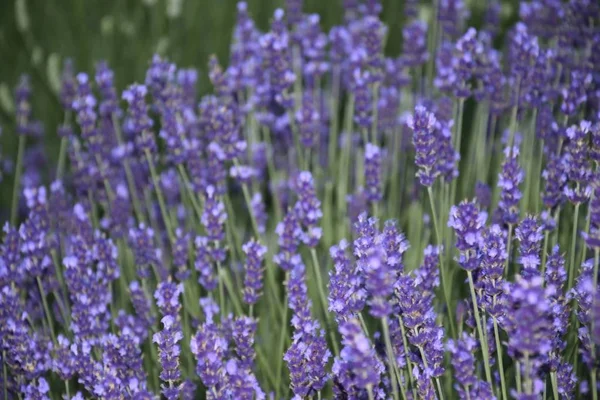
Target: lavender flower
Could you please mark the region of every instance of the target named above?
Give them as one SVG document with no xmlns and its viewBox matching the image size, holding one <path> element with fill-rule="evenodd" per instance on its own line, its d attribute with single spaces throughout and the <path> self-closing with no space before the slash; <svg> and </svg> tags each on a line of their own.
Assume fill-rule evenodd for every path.
<svg viewBox="0 0 600 400">
<path fill-rule="evenodd" d="M 335 245 L 330 248 L 330 255 L 333 261 L 334 267 L 330 273 L 328 304 L 329 302 L 329 311 L 333 311 L 338 321 L 346 320 L 356 313 L 361 311 L 364 307 L 367 295 L 366 291 L 363 287 L 363 278 L 361 274 L 356 273 L 353 264 L 347 254 L 348 242 L 343 238 L 338 245 Z"/>
<path fill-rule="evenodd" d="M 160 377 L 164 383 L 162 386 L 162 392 L 165 397 L 170 400 L 178 399 L 180 392 L 179 387 L 175 386 L 181 378 L 181 372 L 179 366 L 179 362 L 180 348 L 178 342 L 183 339 L 183 333 L 181 327 L 179 314 L 180 308 L 179 297 L 183 292 L 183 285 L 170 282 L 161 282 L 158 287 L 155 293 L 155 297 L 157 301 L 157 305 L 163 315 L 161 322 L 163 323 L 163 330 L 154 334 L 153 338 L 153 342 L 158 344 L 159 352 L 159 358 L 162 369 Z"/>
<path fill-rule="evenodd" d="M 566 129 L 566 135 L 569 140 L 566 146 L 565 151 L 566 162 L 569 167 L 567 171 L 568 183 L 564 190 L 565 195 L 570 202 L 574 203 L 581 203 L 586 201 L 590 195 L 590 189 L 589 184 L 592 177 L 592 173 L 588 157 L 589 150 L 588 135 L 591 127 L 591 123 L 587 121 L 581 121 L 579 125 L 574 125 Z"/>
<path fill-rule="evenodd" d="M 134 253 L 134 257 L 137 268 L 137 273 L 141 279 L 145 279 L 150 276 L 150 272 L 149 268 L 153 266 L 158 266 L 160 262 L 160 251 L 154 247 L 154 231 L 150 228 L 141 223 L 138 228 L 130 228 L 128 236 L 128 242 Z"/>
<path fill-rule="evenodd" d="M 521 274 L 524 278 L 528 279 L 534 276 L 540 276 L 540 272 L 538 269 L 541 262 L 540 258 L 541 244 L 543 238 L 542 229 L 536 217 L 532 216 L 527 216 L 519 225 L 515 231 L 515 236 L 520 242 L 520 253 L 519 262 L 523 267 Z"/>
<path fill-rule="evenodd" d="M 428 187 L 432 186 L 438 173 L 436 166 L 437 160 L 434 131 L 437 121 L 434 115 L 428 111 L 424 106 L 416 106 L 414 115 L 410 117 L 407 122 L 408 126 L 413 130 L 413 142 L 416 152 L 415 159 L 415 163 L 419 168 L 417 175 L 421 184 Z"/>
<path fill-rule="evenodd" d="M 501 189 L 500 200 L 498 204 L 498 208 L 502 214 L 502 220 L 505 224 L 514 225 L 518 222 L 519 212 L 518 204 L 522 196 L 519 186 L 524 179 L 524 171 L 519 167 L 518 160 L 519 151 L 517 147 L 505 149 L 505 159 L 502 165 L 502 171 L 498 176 L 498 185 Z"/>
<path fill-rule="evenodd" d="M 456 247 L 460 250 L 460 255 L 457 260 L 460 266 L 468 271 L 472 271 L 479 266 L 479 249 L 483 244 L 483 239 L 482 234 L 487 218 L 487 212 L 480 211 L 475 201 L 464 201 L 457 206 L 453 206 L 450 211 L 448 226 L 454 228 L 457 239 Z"/>
<path fill-rule="evenodd" d="M 122 97 L 129 105 L 127 119 L 129 125 L 129 129 L 136 134 L 136 143 L 141 151 L 148 151 L 152 154 L 156 149 L 156 144 L 153 135 L 151 131 L 153 123 L 148 114 L 148 108 L 145 99 L 147 92 L 147 86 L 135 84 L 123 92 Z"/>
<path fill-rule="evenodd" d="M 32 111 L 30 102 L 31 90 L 29 76 L 25 75 L 21 75 L 19 83 L 15 91 L 15 102 L 16 106 L 15 117 L 17 125 L 17 131 L 19 135 L 24 135 L 28 134 L 30 130 L 29 128 Z"/>
<path fill-rule="evenodd" d="M 381 168 L 382 160 L 381 149 L 377 146 L 370 143 L 367 143 L 365 147 L 365 181 L 367 189 L 367 197 L 370 202 L 378 202 L 382 200 L 383 196 L 381 178 Z"/>
<path fill-rule="evenodd" d="M 262 263 L 267 250 L 267 248 L 254 239 L 253 239 L 243 245 L 242 249 L 246 256 L 246 262 L 244 265 L 245 272 L 243 296 L 244 301 L 248 304 L 254 304 L 257 302 L 262 290 L 263 285 L 262 280 L 262 271 L 263 273 Z"/>
<path fill-rule="evenodd" d="M 378 386 L 384 371 L 384 365 L 378 357 L 372 345 L 362 330 L 357 320 L 350 320 L 340 325 L 339 330 L 343 338 L 342 342 L 344 346 L 341 351 L 340 356 L 335 358 L 332 371 L 338 381 L 345 390 L 349 393 L 360 393 L 369 387 L 374 388 Z"/>
<path fill-rule="evenodd" d="M 311 173 L 307 171 L 303 171 L 298 174 L 295 184 L 298 194 L 298 200 L 294 208 L 299 223 L 303 226 L 304 230 L 302 234 L 302 240 L 308 247 L 315 247 L 322 236 L 322 228 L 318 225 L 322 217 L 321 204 L 316 195 L 314 179 Z"/>
<path fill-rule="evenodd" d="M 508 257 L 506 246 L 506 240 L 505 233 L 500 226 L 495 224 L 488 228 L 483 233 L 483 245 L 481 248 L 482 255 L 481 260 L 481 275 L 476 284 L 481 294 L 478 302 L 491 316 L 497 320 L 503 315 L 504 311 L 503 303 L 505 299 L 503 295 L 503 288 L 504 282 L 503 277 L 505 264 Z"/>
</svg>

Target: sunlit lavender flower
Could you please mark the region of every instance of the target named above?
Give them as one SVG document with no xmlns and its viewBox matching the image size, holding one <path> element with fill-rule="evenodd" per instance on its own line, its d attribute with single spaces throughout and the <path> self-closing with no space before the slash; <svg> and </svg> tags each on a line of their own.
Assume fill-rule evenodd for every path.
<svg viewBox="0 0 600 400">
<path fill-rule="evenodd" d="M 172 252 L 173 254 L 173 265 L 175 268 L 175 276 L 177 280 L 184 281 L 189 278 L 190 272 L 188 268 L 188 263 L 190 244 L 190 235 L 184 232 L 181 228 L 177 228 L 175 232 L 175 237 L 176 237 Z"/>
<path fill-rule="evenodd" d="M 447 348 L 451 355 L 455 372 L 454 374 L 456 381 L 454 386 L 458 393 L 460 399 L 466 399 L 475 398 L 475 393 L 476 387 L 479 382 L 475 373 L 475 360 L 474 353 L 477 347 L 477 341 L 471 336 L 463 331 L 462 338 L 455 340 L 450 339 L 447 344 Z"/>
<path fill-rule="evenodd" d="M 542 173 L 542 176 L 545 182 L 544 190 L 542 193 L 542 200 L 545 206 L 550 209 L 554 208 L 563 203 L 565 198 L 564 191 L 567 180 L 567 176 L 568 166 L 565 158 L 554 153 L 550 153 L 545 168 Z"/>
<path fill-rule="evenodd" d="M 542 228 L 535 216 L 527 216 L 518 226 L 515 231 L 515 236 L 520 243 L 520 253 L 519 262 L 523 267 L 521 274 L 524 278 L 528 279 L 534 276 L 541 276 L 539 269 L 541 261 L 540 259 L 541 243 L 543 239 Z"/>
<path fill-rule="evenodd" d="M 330 255 L 333 261 L 333 270 L 328 274 L 330 275 L 328 300 L 329 306 L 329 311 L 333 311 L 338 321 L 345 320 L 357 312 L 361 311 L 364 307 L 367 295 L 367 293 L 363 286 L 363 279 L 362 275 L 355 272 L 355 268 L 352 261 L 347 254 L 348 242 L 343 238 L 338 245 L 335 245 L 330 248 Z"/>
<path fill-rule="evenodd" d="M 273 261 L 282 269 L 288 271 L 292 269 L 297 262 L 297 250 L 303 236 L 302 230 L 295 212 L 292 210 L 284 216 L 284 220 L 278 223 L 275 231 L 279 237 L 278 241 L 279 251 L 274 257 Z"/>
<path fill-rule="evenodd" d="M 194 243 L 196 252 L 194 266 L 198 274 L 198 281 L 207 291 L 211 291 L 215 289 L 218 283 L 218 279 L 215 273 L 213 263 L 213 258 L 211 255 L 211 245 L 209 239 L 205 236 L 197 236 Z"/>
<path fill-rule="evenodd" d="M 206 190 L 206 195 L 204 209 L 201 218 L 201 222 L 206 230 L 209 239 L 215 241 L 222 241 L 224 238 L 224 224 L 227 219 L 227 215 L 224 204 L 217 196 L 215 189 L 212 185 L 209 185 Z"/>
<path fill-rule="evenodd" d="M 207 387 L 208 391 L 216 391 L 216 387 L 221 379 L 224 367 L 224 354 L 227 349 L 227 343 L 221 335 L 217 326 L 211 323 L 205 323 L 200 326 L 197 333 L 191 341 L 190 345 L 190 349 L 197 360 L 196 373 L 201 379 L 203 384 Z"/>
<path fill-rule="evenodd" d="M 415 163 L 419 168 L 417 175 L 421 184 L 428 187 L 432 186 L 438 173 L 436 167 L 437 159 L 436 148 L 434 131 L 437 120 L 433 113 L 429 112 L 424 106 L 417 106 L 413 115 L 409 117 L 407 124 L 413 132 L 413 142 L 416 152 L 415 159 Z"/>
<path fill-rule="evenodd" d="M 505 159 L 502 165 L 502 171 L 498 176 L 498 181 L 497 185 L 501 188 L 500 200 L 498 204 L 498 208 L 502 214 L 502 219 L 505 224 L 514 225 L 518 222 L 519 214 L 519 202 L 522 196 L 519 186 L 524 181 L 524 173 L 518 163 L 518 159 L 519 151 L 517 147 L 505 148 Z"/>
<path fill-rule="evenodd" d="M 308 92 L 303 94 L 302 102 L 302 106 L 296 113 L 295 117 L 299 131 L 301 144 L 306 148 L 313 148 L 319 137 L 321 122 L 321 117 L 317 107 L 316 101 L 311 93 Z"/>
<path fill-rule="evenodd" d="M 483 244 L 483 239 L 482 234 L 487 218 L 487 213 L 484 211 L 480 211 L 475 201 L 464 201 L 457 206 L 451 208 L 448 222 L 448 226 L 455 230 L 457 241 L 456 246 L 461 253 L 457 261 L 461 267 L 471 272 L 478 267 L 480 258 L 479 249 Z"/>
<path fill-rule="evenodd" d="M 151 130 L 153 125 L 153 121 L 148 114 L 148 107 L 145 100 L 147 93 L 147 89 L 145 85 L 134 84 L 122 93 L 122 97 L 129 105 L 127 112 L 127 119 L 130 130 L 136 134 L 136 143 L 142 151 L 148 151 L 152 153 L 156 150 L 156 144 Z"/>
<path fill-rule="evenodd" d="M 506 248 L 506 240 L 505 233 L 499 225 L 495 224 L 483 231 L 483 245 L 481 248 L 482 255 L 481 260 L 481 277 L 477 282 L 477 286 L 483 293 L 478 302 L 492 317 L 498 319 L 502 316 L 504 311 L 503 304 L 503 277 L 505 264 L 508 256 Z"/>
<path fill-rule="evenodd" d="M 262 264 L 267 248 L 254 239 L 253 239 L 243 245 L 242 249 L 246 256 L 246 262 L 244 265 L 245 272 L 243 296 L 244 301 L 248 304 L 254 304 L 257 302 L 263 288 L 262 277 L 263 269 Z"/>
</svg>

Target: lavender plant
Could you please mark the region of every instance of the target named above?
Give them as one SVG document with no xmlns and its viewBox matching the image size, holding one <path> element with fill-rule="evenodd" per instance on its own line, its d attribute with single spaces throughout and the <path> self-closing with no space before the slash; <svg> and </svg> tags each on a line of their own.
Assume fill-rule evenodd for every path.
<svg viewBox="0 0 600 400">
<path fill-rule="evenodd" d="M 77 71 L 69 60 L 53 75 L 61 113 L 43 140 L 60 142 L 55 164 L 46 160 L 36 103 L 41 79 L 22 75 L 10 100 L 0 89 L 0 103 L 12 104 L 3 136 L 15 136 L 15 161 L 2 166 L 2 179 L 12 178 L 11 205 L 0 210 L 4 228 L 0 245 L 0 391 L 6 399 L 369 399 L 598 399 L 600 371 L 600 33 L 600 6 L 592 1 L 522 1 L 510 19 L 501 1 L 477 2 L 442 0 L 424 4 L 406 0 L 400 10 L 377 0 L 344 0 L 343 22 L 330 28 L 300 0 L 289 1 L 274 12 L 265 33 L 244 1 L 238 3 L 228 60 L 211 56 L 205 74 L 172 63 L 160 43 L 145 72 L 128 85 L 107 61 L 97 62 L 94 71 Z M 403 40 L 401 54 L 391 57 L 386 40 L 394 31 L 380 17 L 395 12 Z M 209 80 L 211 93 L 198 97 L 197 83 Z M 174 16 L 177 2 L 168 2 Z M 486 15 L 482 25 L 473 16 Z"/>
</svg>

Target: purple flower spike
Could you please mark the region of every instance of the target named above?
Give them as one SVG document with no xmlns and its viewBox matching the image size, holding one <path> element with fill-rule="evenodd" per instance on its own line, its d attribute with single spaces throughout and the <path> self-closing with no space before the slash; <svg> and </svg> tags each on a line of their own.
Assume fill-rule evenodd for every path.
<svg viewBox="0 0 600 400">
<path fill-rule="evenodd" d="M 253 239 L 243 245 L 242 249 L 246 256 L 246 262 L 244 265 L 245 272 L 243 296 L 244 302 L 248 304 L 254 304 L 257 302 L 263 288 L 262 277 L 263 269 L 262 264 L 267 248 L 254 239 Z"/>
<path fill-rule="evenodd" d="M 382 150 L 377 146 L 370 143 L 367 143 L 365 147 L 365 182 L 367 190 L 367 197 L 370 202 L 378 202 L 382 200 L 383 196 L 381 179 L 382 157 Z"/>
<path fill-rule="evenodd" d="M 591 194 L 590 182 L 592 178 L 592 172 L 589 160 L 589 154 L 590 148 L 588 135 L 591 129 L 591 123 L 588 121 L 581 121 L 579 125 L 574 125 L 566 129 L 566 136 L 569 141 L 566 145 L 565 161 L 568 166 L 567 173 L 568 183 L 564 190 L 565 195 L 569 201 L 575 204 L 584 202 L 588 200 Z"/>
<path fill-rule="evenodd" d="M 502 214 L 502 220 L 505 224 L 514 225 L 518 222 L 519 216 L 519 202 L 522 196 L 519 186 L 524 181 L 524 173 L 518 163 L 518 159 L 519 151 L 517 147 L 513 147 L 513 149 L 505 148 L 505 159 L 502 165 L 502 171 L 498 177 L 498 186 L 501 190 L 500 200 L 498 204 L 498 208 Z"/>
<path fill-rule="evenodd" d="M 540 276 L 539 266 L 541 261 L 540 259 L 541 243 L 543 239 L 542 229 L 536 217 L 532 216 L 527 216 L 519 225 L 515 231 L 515 235 L 520 244 L 520 253 L 519 262 L 523 267 L 521 274 L 524 278 L 528 279 L 534 276 Z"/>
<path fill-rule="evenodd" d="M 456 246 L 460 252 L 460 256 L 457 260 L 460 266 L 468 271 L 472 271 L 479 267 L 480 256 L 479 250 L 483 245 L 483 231 L 487 218 L 487 213 L 484 211 L 480 211 L 475 201 L 464 201 L 457 206 L 452 206 L 449 217 L 448 226 L 455 230 L 457 241 Z"/>
<path fill-rule="evenodd" d="M 437 122 L 435 115 L 422 106 L 417 106 L 413 115 L 409 117 L 407 123 L 409 127 L 413 132 L 413 142 L 416 152 L 415 159 L 415 163 L 419 168 L 417 175 L 421 184 L 427 187 L 432 186 L 438 173 L 436 168 L 437 158 L 436 149 L 437 151 L 436 140 L 434 133 Z"/>
<path fill-rule="evenodd" d="M 376 388 L 381 380 L 381 376 L 384 372 L 384 365 L 378 357 L 373 346 L 362 330 L 357 320 L 349 320 L 340 325 L 339 330 L 343 338 L 342 342 L 344 346 L 340 353 L 340 357 L 335 359 L 332 369 L 334 376 L 347 392 L 354 393 L 363 391 L 368 387 Z"/>
</svg>

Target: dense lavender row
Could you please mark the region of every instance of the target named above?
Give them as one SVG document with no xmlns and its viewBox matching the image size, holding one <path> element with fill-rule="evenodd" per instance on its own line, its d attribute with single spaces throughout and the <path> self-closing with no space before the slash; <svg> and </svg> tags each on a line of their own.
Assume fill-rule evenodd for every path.
<svg viewBox="0 0 600 400">
<path fill-rule="evenodd" d="M 56 129 L 61 144 L 57 166 L 44 163 L 40 125 L 30 104 L 35 92 L 24 75 L 15 91 L 15 126 L 4 131 L 19 137 L 12 207 L 0 248 L 0 392 L 8 399 L 179 399 L 528 399 L 598 398 L 600 362 L 600 64 L 600 5 L 593 0 L 546 0 L 521 2 L 518 21 L 505 32 L 500 28 L 502 4 L 489 0 L 481 28 L 469 27 L 469 11 L 461 0 L 434 0 L 435 8 L 406 0 L 403 7 L 403 51 L 397 58 L 385 56 L 386 27 L 378 17 L 384 11 L 377 0 L 345 0 L 344 24 L 323 32 L 318 15 L 303 14 L 301 0 L 288 0 L 286 11 L 276 10 L 268 32 L 259 32 L 241 1 L 227 68 L 212 57 L 208 69 L 213 94 L 197 99 L 195 69 L 182 69 L 157 54 L 151 61 L 144 81 L 118 91 L 109 65 L 99 61 L 94 74 L 78 73 L 69 61 L 64 64 L 60 97 L 65 121 Z"/>
</svg>

